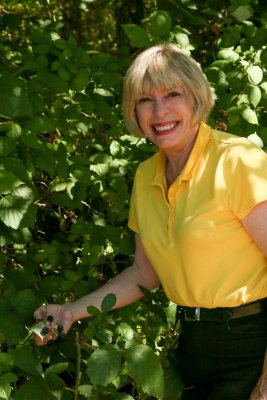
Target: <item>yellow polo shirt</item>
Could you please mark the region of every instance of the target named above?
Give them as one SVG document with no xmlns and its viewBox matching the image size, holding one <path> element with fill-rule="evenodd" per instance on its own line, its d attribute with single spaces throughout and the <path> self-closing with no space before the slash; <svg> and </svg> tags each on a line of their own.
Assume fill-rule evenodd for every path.
<svg viewBox="0 0 267 400">
<path fill-rule="evenodd" d="M 195 307 L 215 307 L 236 306 L 267 296 L 267 260 L 255 243 L 243 228 L 240 220 L 248 214 L 257 203 L 267 200 L 267 155 L 247 139 L 214 130 L 202 122 L 195 144 L 188 160 L 181 174 L 168 190 L 165 175 L 166 156 L 161 151 L 142 163 L 137 170 L 132 194 L 129 221 L 129 226 L 133 231 L 138 232 L 147 255 L 155 270 L 169 299 L 177 304 Z"/>
</svg>

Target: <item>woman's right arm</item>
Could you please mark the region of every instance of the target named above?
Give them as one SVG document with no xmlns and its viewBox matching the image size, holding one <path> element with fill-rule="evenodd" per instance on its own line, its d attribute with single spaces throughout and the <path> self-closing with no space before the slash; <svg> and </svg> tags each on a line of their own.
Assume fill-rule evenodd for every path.
<svg viewBox="0 0 267 400">
<path fill-rule="evenodd" d="M 139 287 L 143 287 L 148 290 L 152 290 L 159 285 L 159 280 L 151 264 L 146 255 L 138 233 L 135 236 L 135 254 L 133 264 L 127 268 L 114 278 L 98 289 L 74 302 L 61 305 L 51 304 L 39 307 L 34 313 L 36 321 L 46 320 L 47 316 L 52 316 L 54 325 L 62 325 L 65 333 L 67 333 L 73 323 L 76 321 L 90 316 L 87 310 L 88 306 L 92 305 L 101 310 L 101 304 L 106 295 L 113 293 L 116 297 L 116 302 L 113 308 L 119 308 L 129 304 L 141 298 L 143 294 Z M 42 345 L 46 343 L 49 337 L 40 338 L 36 337 L 37 344 Z"/>
</svg>

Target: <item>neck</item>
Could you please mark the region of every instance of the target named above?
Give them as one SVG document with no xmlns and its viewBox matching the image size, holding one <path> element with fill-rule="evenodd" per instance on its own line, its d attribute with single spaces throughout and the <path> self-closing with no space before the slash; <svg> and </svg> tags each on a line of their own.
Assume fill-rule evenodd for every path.
<svg viewBox="0 0 267 400">
<path fill-rule="evenodd" d="M 181 151 L 179 152 L 165 152 L 167 158 L 166 165 L 166 176 L 168 187 L 174 182 L 181 173 L 184 168 L 191 153 L 193 146 L 194 146 L 197 135 L 198 129 L 197 129 L 194 134 L 193 139 L 188 146 Z"/>
</svg>

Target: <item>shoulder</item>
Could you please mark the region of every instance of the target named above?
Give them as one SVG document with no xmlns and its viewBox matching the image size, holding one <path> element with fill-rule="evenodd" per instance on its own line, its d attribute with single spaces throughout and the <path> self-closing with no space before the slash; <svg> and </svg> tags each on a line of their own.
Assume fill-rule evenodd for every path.
<svg viewBox="0 0 267 400">
<path fill-rule="evenodd" d="M 261 148 L 245 137 L 237 136 L 226 132 L 222 132 L 214 129 L 213 128 L 211 136 L 211 144 L 225 154 L 227 159 L 239 159 L 248 160 L 251 162 L 255 161 L 255 159 L 260 159 L 263 161 L 267 162 L 267 155 Z"/>
<path fill-rule="evenodd" d="M 137 168 L 136 172 L 136 176 L 141 175 L 145 177 L 152 176 L 154 176 L 158 163 L 158 161 L 160 157 L 159 153 L 157 153 L 155 154 L 146 160 L 141 162 Z"/>
</svg>

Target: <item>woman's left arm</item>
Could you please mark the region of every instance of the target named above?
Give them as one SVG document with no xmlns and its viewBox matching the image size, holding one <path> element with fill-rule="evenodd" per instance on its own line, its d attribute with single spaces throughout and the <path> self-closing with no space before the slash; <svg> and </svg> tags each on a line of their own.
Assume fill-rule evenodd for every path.
<svg viewBox="0 0 267 400">
<path fill-rule="evenodd" d="M 246 230 L 256 243 L 265 255 L 267 258 L 267 201 L 264 201 L 255 206 L 249 214 L 241 221 L 243 225 Z M 267 400 L 267 352 L 266 350 L 265 360 L 263 370 L 259 380 L 256 386 L 251 395 L 249 400 Z"/>
<path fill-rule="evenodd" d="M 254 240 L 263 253 L 267 258 L 267 200 L 256 205 L 248 215 L 244 217 L 241 221 L 244 227 L 253 240 Z"/>
</svg>

